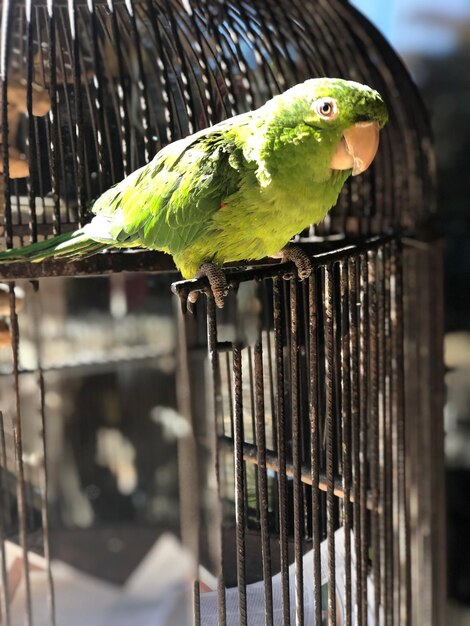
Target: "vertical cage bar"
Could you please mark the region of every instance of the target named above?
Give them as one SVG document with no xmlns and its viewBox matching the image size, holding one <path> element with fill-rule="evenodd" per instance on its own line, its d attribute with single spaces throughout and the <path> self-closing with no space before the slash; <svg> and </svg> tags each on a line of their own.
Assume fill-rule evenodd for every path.
<svg viewBox="0 0 470 626">
<path fill-rule="evenodd" d="M 166 16 L 169 22 L 173 41 L 175 45 L 176 54 L 180 64 L 179 76 L 174 78 L 180 80 L 182 85 L 182 93 L 186 116 L 187 133 L 190 134 L 194 132 L 197 122 L 195 109 L 193 101 L 192 85 L 190 83 L 190 74 L 185 53 L 180 36 L 180 27 L 176 18 L 176 12 L 168 0 L 164 0 L 166 11 Z"/>
<path fill-rule="evenodd" d="M 241 347 L 234 343 L 232 352 L 233 356 L 234 415 L 234 459 L 235 481 L 235 510 L 236 532 L 236 559 L 239 606 L 239 626 L 246 626 L 247 622 L 246 579 L 246 573 L 245 569 L 246 561 L 245 529 L 246 523 L 245 498 L 245 487 L 243 451 L 244 436 L 243 419 L 242 374 L 242 354 Z"/>
<path fill-rule="evenodd" d="M 390 247 L 388 243 L 384 248 L 384 365 L 385 377 L 384 400 L 384 465 L 383 469 L 384 511 L 384 534 L 385 546 L 384 555 L 385 577 L 385 626 L 392 626 L 395 622 L 396 613 L 395 608 L 398 604 L 397 590 L 395 582 L 395 575 L 396 569 L 394 560 L 393 495 L 393 471 L 389 468 L 393 467 L 392 430 L 391 383 L 392 359 L 391 344 L 391 305 L 390 301 L 391 273 Z"/>
<path fill-rule="evenodd" d="M 301 433 L 299 409 L 299 383 L 298 360 L 298 332 L 297 325 L 298 321 L 297 302 L 297 282 L 291 278 L 290 285 L 290 382 L 291 404 L 292 444 L 293 484 L 294 510 L 293 509 L 294 536 L 295 580 L 295 596 L 296 606 L 295 610 L 296 620 L 296 626 L 303 626 L 304 622 L 303 564 L 302 535 L 302 523 L 303 519 L 301 481 Z"/>
<path fill-rule="evenodd" d="M 359 374 L 359 348 L 358 310 L 357 273 L 357 258 L 350 258 L 348 265 L 348 279 L 350 299 L 349 310 L 349 326 L 351 386 L 351 414 L 352 444 L 353 510 L 353 517 L 355 552 L 355 615 L 358 626 L 365 626 L 362 620 L 362 612 L 360 608 L 360 600 L 362 596 L 361 555 L 360 534 L 361 530 L 360 505 L 360 457 Z"/>
<path fill-rule="evenodd" d="M 33 21 L 32 0 L 26 0 L 25 5 L 26 29 L 26 39 L 27 43 L 26 47 L 27 81 L 27 98 L 28 132 L 29 162 L 29 171 L 28 186 L 30 221 L 29 227 L 31 240 L 33 242 L 37 241 L 37 219 L 35 201 L 35 184 L 37 172 L 37 158 L 35 128 L 35 121 L 33 117 L 33 82 L 34 78 L 33 67 L 33 36 L 34 26 Z"/>
<path fill-rule="evenodd" d="M 5 528 L 6 526 L 6 511 L 9 504 L 6 495 L 6 489 L 5 478 L 7 467 L 6 448 L 5 444 L 4 423 L 3 413 L 0 410 L 0 568 L 1 581 L 0 590 L 0 619 L 3 626 L 10 626 L 11 622 L 10 617 L 10 601 L 8 587 L 8 576 L 6 560 L 5 540 L 6 536 Z"/>
<path fill-rule="evenodd" d="M 334 357 L 333 314 L 333 284 L 332 267 L 328 264 L 324 269 L 323 275 L 324 279 L 324 321 L 325 343 L 325 385 L 326 389 L 325 398 L 326 430 L 326 470 L 327 492 L 327 531 L 328 555 L 328 626 L 336 626 L 336 570 L 335 547 L 335 519 L 334 510 L 335 506 L 334 485 L 334 413 L 333 409 L 334 395 L 334 366 L 333 361 Z"/>
<path fill-rule="evenodd" d="M 51 189 L 54 207 L 53 208 L 53 235 L 61 233 L 60 194 L 60 171 L 61 153 L 59 109 L 57 81 L 56 14 L 57 9 L 54 0 L 47 0 L 47 5 L 49 36 L 49 56 L 50 88 L 51 108 L 49 112 L 49 121 L 50 125 L 49 140 L 49 146 L 51 185 Z"/>
<path fill-rule="evenodd" d="M 111 18 L 111 26 L 116 54 L 118 75 L 117 93 L 119 106 L 118 107 L 118 113 L 121 150 L 124 177 L 131 172 L 129 158 L 130 137 L 129 118 L 127 103 L 127 91 L 126 78 L 124 70 L 123 50 L 120 44 L 120 37 L 115 0 L 107 0 L 107 4 Z"/>
<path fill-rule="evenodd" d="M 359 319 L 359 377 L 360 381 L 359 392 L 359 494 L 360 500 L 359 504 L 360 518 L 360 562 L 361 594 L 358 600 L 360 604 L 361 620 L 363 624 L 367 624 L 368 601 L 367 592 L 367 562 L 368 558 L 367 513 L 368 445 L 368 429 L 370 422 L 368 400 L 369 370 L 368 364 L 369 348 L 368 341 L 369 323 L 368 280 L 368 269 L 366 255 L 360 255 L 359 260 L 360 275 L 359 273 L 360 312 Z"/>
<path fill-rule="evenodd" d="M 233 393 L 231 385 L 228 385 L 228 403 L 230 414 L 230 437 L 234 440 L 234 410 Z M 225 362 L 227 382 L 231 377 L 231 368 L 230 355 L 228 351 L 225 354 Z M 222 424 L 222 434 L 226 435 L 225 419 Z"/>
<path fill-rule="evenodd" d="M 394 424 L 396 446 L 395 467 L 397 522 L 398 561 L 400 590 L 399 617 L 399 623 L 405 625 L 409 623 L 410 593 L 410 576 L 409 565 L 410 561 L 409 548 L 409 518 L 406 497 L 405 455 L 404 390 L 404 358 L 403 345 L 404 339 L 403 290 L 402 253 L 400 244 L 395 240 L 391 243 L 391 251 L 392 273 L 394 278 L 392 286 L 391 315 L 392 348 L 393 354 L 392 386 L 393 390 Z"/>
<path fill-rule="evenodd" d="M 201 626 L 201 617 L 200 596 L 200 585 L 198 580 L 195 580 L 193 586 L 193 626 Z"/>
<path fill-rule="evenodd" d="M 51 565 L 50 536 L 49 514 L 48 503 L 48 474 L 47 461 L 48 457 L 47 450 L 47 425 L 45 411 L 45 388 L 44 377 L 42 368 L 40 326 L 41 311 L 39 305 L 39 284 L 35 281 L 34 286 L 35 292 L 33 316 L 34 316 L 34 340 L 36 348 L 37 360 L 36 376 L 39 392 L 39 400 L 42 453 L 42 466 L 40 474 L 41 500 L 41 513 L 44 553 L 46 565 L 47 585 L 47 597 L 49 614 L 49 618 L 51 626 L 56 626 L 56 612 L 55 591 Z"/>
<path fill-rule="evenodd" d="M 50 531 L 48 505 L 48 485 L 47 456 L 47 432 L 45 414 L 45 397 L 44 378 L 42 370 L 39 364 L 37 374 L 40 396 L 41 436 L 43 451 L 43 465 L 41 475 L 41 514 L 43 533 L 44 556 L 46 564 L 47 584 L 47 597 L 50 622 L 52 626 L 56 626 L 56 612 L 55 591 L 51 565 L 50 536 Z"/>
<path fill-rule="evenodd" d="M 276 367 L 276 408 L 277 430 L 277 449 L 279 461 L 278 488 L 279 510 L 279 539 L 281 570 L 282 604 L 282 617 L 284 626 L 290 626 L 289 565 L 287 526 L 286 522 L 288 518 L 286 460 L 286 435 L 284 389 L 284 361 L 282 327 L 282 309 L 281 298 L 282 278 L 274 278 L 273 283 L 274 348 Z"/>
<path fill-rule="evenodd" d="M 390 573 L 387 567 L 387 515 L 388 509 L 386 485 L 386 463 L 387 451 L 386 420 L 387 409 L 386 352 L 386 309 L 385 286 L 385 272 L 386 252 L 385 247 L 380 247 L 378 254 L 378 265 L 377 290 L 378 314 L 377 325 L 378 347 L 378 461 L 378 480 L 379 500 L 381 511 L 378 522 L 379 529 L 380 555 L 381 602 L 383 607 L 385 624 L 390 624 L 390 614 L 389 579 Z"/>
<path fill-rule="evenodd" d="M 180 303 L 177 302 L 178 345 L 178 360 L 176 376 L 177 400 L 178 410 L 187 420 L 191 427 L 188 436 L 178 438 L 178 471 L 179 489 L 180 529 L 182 542 L 190 551 L 196 563 L 200 561 L 200 532 L 201 518 L 200 465 L 197 446 L 198 421 L 192 406 L 191 397 L 191 378 L 190 351 L 194 344 L 197 331 L 195 327 L 195 320 L 181 311 Z"/>
<path fill-rule="evenodd" d="M 380 618 L 381 586 L 380 565 L 380 523 L 378 510 L 379 506 L 379 382 L 378 347 L 378 327 L 377 272 L 377 251 L 368 252 L 368 294 L 370 316 L 369 321 L 369 346 L 370 354 L 369 367 L 370 377 L 369 391 L 370 397 L 369 405 L 370 459 L 370 483 L 372 503 L 371 524 L 372 571 L 374 587 L 374 621 L 379 624 Z"/>
<path fill-rule="evenodd" d="M 248 346 L 247 350 L 248 354 L 249 377 L 250 385 L 250 400 L 251 434 L 252 440 L 255 445 L 257 444 L 256 435 L 256 427 L 255 386 L 253 364 L 253 351 L 251 346 Z M 260 518 L 260 497 L 259 490 L 258 467 L 256 463 L 253 468 L 255 483 L 255 507 L 256 511 L 255 513 L 258 523 Z M 246 495 L 247 501 L 246 505 L 248 510 L 249 506 L 248 499 L 248 487 L 246 483 Z M 247 472 L 245 472 L 245 484 L 248 480 Z M 245 440 L 247 440 L 246 435 L 245 436 Z"/>
<path fill-rule="evenodd" d="M 90 39 L 91 43 L 91 52 L 93 59 L 94 74 L 93 78 L 94 100 L 94 104 L 97 114 L 96 125 L 97 123 L 97 135 L 96 139 L 98 148 L 97 160 L 99 183 L 98 187 L 101 194 L 113 179 L 114 180 L 112 165 L 109 158 L 108 152 L 104 147 L 104 141 L 106 130 L 102 80 L 103 76 L 101 65 L 101 58 L 99 54 L 98 35 L 96 8 L 96 3 L 92 0 L 87 0 L 87 4 L 91 33 Z"/>
<path fill-rule="evenodd" d="M 80 226 L 82 225 L 85 218 L 86 208 L 85 178 L 85 143 L 83 117 L 83 109 L 81 93 L 80 55 L 79 34 L 77 31 L 77 9 L 76 0 L 68 0 L 68 8 L 70 27 L 72 42 L 72 71 L 74 90 L 75 120 L 76 154 L 76 172 L 78 212 Z"/>
<path fill-rule="evenodd" d="M 219 355 L 217 347 L 217 331 L 215 302 L 211 297 L 206 298 L 207 308 L 207 337 L 209 358 L 213 383 L 213 410 L 215 437 L 215 472 L 217 487 L 217 515 L 219 519 L 219 535 L 216 539 L 218 544 L 219 556 L 219 570 L 217 573 L 218 585 L 217 583 L 218 605 L 218 626 L 226 626 L 226 600 L 224 576 L 225 572 L 223 550 L 223 516 L 222 499 L 220 479 L 220 451 L 219 440 L 223 433 L 222 385 L 221 380 Z"/>
<path fill-rule="evenodd" d="M 309 308 L 308 331 L 308 344 L 309 354 L 308 365 L 309 369 L 308 376 L 310 440 L 310 456 L 312 491 L 312 530 L 313 588 L 315 624 L 320 624 L 322 619 L 321 576 L 321 555 L 320 544 L 321 540 L 320 517 L 320 495 L 319 491 L 320 465 L 319 451 L 320 445 L 319 418 L 318 367 L 318 322 L 317 299 L 317 277 L 314 271 L 309 279 L 308 288 Z"/>
<path fill-rule="evenodd" d="M 269 506 L 266 461 L 266 427 L 264 397 L 264 382 L 262 337 L 260 336 L 257 341 L 254 348 L 255 392 L 255 409 L 256 431 L 258 478 L 258 486 L 260 497 L 260 521 L 262 556 L 265 611 L 266 617 L 265 626 L 273 626 L 273 600 L 271 564 L 271 554 L 269 533 L 268 512 Z"/>
<path fill-rule="evenodd" d="M 232 60 L 227 53 L 230 53 L 230 49 L 223 45 L 222 37 L 216 20 L 214 19 L 213 12 L 206 0 L 194 0 L 195 4 L 198 8 L 204 21 L 208 25 L 208 29 L 214 40 L 215 44 L 215 52 L 220 64 L 221 77 L 227 90 L 227 98 L 229 106 L 224 102 L 225 113 L 232 116 L 243 111 L 238 108 L 237 93 L 234 82 L 231 77 L 231 68 Z"/>
<path fill-rule="evenodd" d="M 350 376 L 349 318 L 350 296 L 348 286 L 347 262 L 341 261 L 339 265 L 339 272 L 341 307 L 341 382 L 342 458 L 343 515 L 343 520 L 345 536 L 345 626 L 352 626 L 352 587 L 351 574 L 352 570 L 351 555 L 351 505 L 350 501 L 351 495 L 351 423 L 350 419 L 351 401 Z"/>
<path fill-rule="evenodd" d="M 1 88 L 1 100 L 2 106 L 1 110 L 2 148 L 3 172 L 3 198 L 5 226 L 5 233 L 6 247 L 11 248 L 13 244 L 12 208 L 10 194 L 9 161 L 9 136 L 8 113 L 8 69 L 11 19 L 11 4 L 10 0 L 4 0 L 2 5 L 1 28 L 0 53 L 0 75 L 2 83 Z"/>
<path fill-rule="evenodd" d="M 191 11 L 190 19 L 192 27 L 197 39 L 194 44 L 198 63 L 201 73 L 201 78 L 203 86 L 204 98 L 201 98 L 205 106 L 207 125 L 211 125 L 216 121 L 214 116 L 217 110 L 217 104 L 214 91 L 211 87 L 211 80 L 214 79 L 210 60 L 207 56 L 203 35 L 206 25 L 202 28 L 196 19 L 195 11 Z"/>
<path fill-rule="evenodd" d="M 152 138 L 152 132 L 149 115 L 149 105 L 147 83 L 147 78 L 144 70 L 144 66 L 135 10 L 136 10 L 133 0 L 126 0 L 126 6 L 131 23 L 132 37 L 135 52 L 136 52 L 139 75 L 137 82 L 137 86 L 139 90 L 140 112 L 142 116 L 142 120 L 144 135 L 144 159 L 147 163 L 154 154 L 154 142 Z"/>
<path fill-rule="evenodd" d="M 22 549 L 25 589 L 25 619 L 27 626 L 33 626 L 33 621 L 30 577 L 28 553 L 27 524 L 26 518 L 27 510 L 25 488 L 25 479 L 23 457 L 23 449 L 21 415 L 19 383 L 19 330 L 16 309 L 16 298 L 14 288 L 14 283 L 10 283 L 9 287 L 10 291 L 10 308 L 11 342 L 13 357 L 13 367 L 15 398 L 16 405 L 13 425 L 16 459 L 17 500 L 19 535 L 20 543 Z"/>
</svg>

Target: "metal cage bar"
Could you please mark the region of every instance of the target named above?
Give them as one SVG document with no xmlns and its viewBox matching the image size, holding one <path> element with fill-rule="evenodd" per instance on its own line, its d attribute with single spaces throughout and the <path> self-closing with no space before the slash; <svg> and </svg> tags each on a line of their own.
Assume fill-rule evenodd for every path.
<svg viewBox="0 0 470 626">
<path fill-rule="evenodd" d="M 304 236 L 330 238 L 368 236 L 402 228 L 413 230 L 426 223 L 434 205 L 432 196 L 434 168 L 428 129 L 416 89 L 393 52 L 351 6 L 339 1 L 308 0 L 302 12 L 302 26 L 298 18 L 299 6 L 280 6 L 268 12 L 264 3 L 227 2 L 214 8 L 211 2 L 194 2 L 189 13 L 179 0 L 151 0 L 131 3 L 118 0 L 106 2 L 27 2 L 24 6 L 7 0 L 2 4 L 3 18 L 2 96 L 4 244 L 13 246 L 74 228 L 88 218 L 88 209 L 98 195 L 125 174 L 147 162 L 161 145 L 228 115 L 258 106 L 277 92 L 309 77 L 327 74 L 349 76 L 377 86 L 391 106 L 391 122 L 383 132 L 382 148 L 369 173 L 347 184 L 335 212 Z M 332 36 L 341 30 L 342 49 L 331 45 Z M 349 60 L 359 54 L 359 62 L 353 69 Z M 8 101 L 18 112 L 8 117 Z M 119 268 L 119 256 L 110 259 Z M 410 97 L 396 98 L 397 91 Z"/>
<path fill-rule="evenodd" d="M 228 297 L 229 314 L 218 313 L 209 298 L 206 323 L 213 333 L 220 322 L 234 324 L 231 343 L 211 341 L 210 354 L 233 354 L 234 378 L 220 378 L 220 365 L 211 371 L 217 382 L 221 421 L 228 427 L 217 439 L 217 454 L 227 476 L 234 475 L 235 492 L 231 492 L 231 480 L 218 481 L 218 493 L 224 505 L 222 552 L 230 563 L 232 549 L 241 561 L 238 582 L 226 571 L 223 612 L 238 610 L 241 624 L 254 609 L 250 584 L 263 580 L 263 605 L 268 623 L 303 623 L 326 614 L 329 624 L 335 624 L 337 610 L 345 623 L 410 624 L 415 599 L 411 592 L 413 530 L 409 517 L 409 456 L 405 451 L 416 444 L 407 440 L 404 424 L 412 418 L 403 404 L 407 388 L 403 331 L 409 293 L 403 279 L 403 250 L 398 238 L 379 238 L 359 247 L 353 246 L 314 257 L 315 273 L 306 285 L 295 281 L 288 266 L 267 266 L 228 274 L 232 286 L 248 283 L 255 300 L 272 291 L 272 302 L 257 323 L 259 330 L 253 346 L 245 337 L 238 296 Z M 274 413 L 268 421 L 263 402 L 264 372 L 274 370 Z M 246 435 L 251 419 L 248 378 L 256 391 L 256 436 L 252 444 Z M 258 551 L 244 552 L 242 524 L 259 532 Z M 258 468 L 258 488 L 246 481 L 246 468 L 254 463 Z M 330 593 L 326 604 L 323 590 L 326 581 L 338 591 L 340 605 Z M 175 285 L 182 299 L 195 286 L 194 281 Z M 200 594 L 201 623 L 212 623 L 205 611 L 205 596 Z M 278 496 L 272 502 L 265 496 L 271 482 Z M 246 501 L 255 498 L 256 516 L 246 509 Z M 254 373 L 247 367 L 252 350 L 256 356 Z M 274 353 L 262 349 L 273 335 Z M 233 584 L 238 585 L 238 602 L 233 598 Z M 428 413 L 424 419 L 438 419 L 438 413 Z M 269 553 L 277 565 L 266 566 Z M 336 537 L 339 527 L 343 532 L 340 546 Z M 414 570 L 414 579 L 427 584 Z M 239 463 L 244 456 L 245 476 Z M 277 441 L 270 442 L 275 427 Z M 261 573 L 253 578 L 252 570 Z"/>
</svg>

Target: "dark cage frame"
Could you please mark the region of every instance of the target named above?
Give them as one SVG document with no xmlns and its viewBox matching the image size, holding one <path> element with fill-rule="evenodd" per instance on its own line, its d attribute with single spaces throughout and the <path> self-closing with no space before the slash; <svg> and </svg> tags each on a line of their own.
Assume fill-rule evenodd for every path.
<svg viewBox="0 0 470 626">
<path fill-rule="evenodd" d="M 432 226 L 435 210 L 434 159 L 427 119 L 418 92 L 396 54 L 364 18 L 344 0 L 275 1 L 147 0 L 69 1 L 3 0 L 0 43 L 3 245 L 8 249 L 75 228 L 87 220 L 87 208 L 97 195 L 150 158 L 166 143 L 225 117 L 258 106 L 275 93 L 312 76 L 340 75 L 376 86 L 389 103 L 391 116 L 376 161 L 366 174 L 349 182 L 327 220 L 301 234 L 298 241 L 312 256 L 315 272 L 307 282 L 297 282 L 289 265 L 261 264 L 227 271 L 232 290 L 223 311 L 216 311 L 211 297 L 199 299 L 194 317 L 178 313 L 178 405 L 193 431 L 179 442 L 181 536 L 201 564 L 218 576 L 217 624 L 227 624 L 226 609 L 236 611 L 240 625 L 250 623 L 249 583 L 262 580 L 266 624 L 304 624 L 309 610 L 319 623 L 336 624 L 337 606 L 332 593 L 322 604 L 322 548 L 326 549 L 326 569 L 329 586 L 344 586 L 344 624 L 445 625 L 445 546 L 444 535 L 441 251 Z M 28 498 L 22 447 L 23 405 L 15 281 L 30 280 L 38 290 L 46 277 L 113 275 L 119 272 L 170 273 L 175 269 L 170 258 L 157 252 L 105 253 L 82 261 L 0 265 L 0 280 L 8 282 L 14 397 L 13 442 L 8 441 L 0 412 L 0 493 L 4 512 L 16 501 L 18 541 L 22 547 L 26 577 L 26 624 L 34 624 L 28 569 Z M 41 516 L 42 548 L 50 560 L 46 462 L 35 497 Z M 2 624 L 10 625 L 4 544 L 10 526 L 2 512 L 0 522 Z M 38 359 L 37 374 L 43 453 L 47 460 L 44 370 Z M 193 623 L 205 625 L 204 598 L 198 583 L 194 584 Z M 334 531 L 344 528 L 344 574 L 336 576 L 338 547 Z M 183 302 L 190 288 L 206 284 L 187 281 L 173 286 Z M 280 614 L 276 616 L 272 578 L 279 570 Z M 55 624 L 53 582 L 49 567 L 50 622 Z M 237 586 L 236 597 L 225 590 Z M 304 572 L 308 558 L 312 574 Z"/>
</svg>

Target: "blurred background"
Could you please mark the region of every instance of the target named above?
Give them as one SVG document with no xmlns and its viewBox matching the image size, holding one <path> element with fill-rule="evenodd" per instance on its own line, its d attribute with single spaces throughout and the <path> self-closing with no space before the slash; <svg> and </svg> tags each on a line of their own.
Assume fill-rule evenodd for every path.
<svg viewBox="0 0 470 626">
<path fill-rule="evenodd" d="M 354 4 L 379 28 L 399 53 L 419 86 L 429 112 L 435 139 L 439 185 L 438 196 L 439 218 L 436 227 L 442 235 L 445 249 L 445 355 L 447 398 L 445 414 L 447 473 L 448 545 L 448 585 L 451 607 L 449 619 L 451 625 L 470 624 L 470 543 L 467 538 L 470 531 L 470 387 L 470 2 L 463 0 L 394 0 L 385 3 L 374 0 L 355 0 Z"/>
</svg>

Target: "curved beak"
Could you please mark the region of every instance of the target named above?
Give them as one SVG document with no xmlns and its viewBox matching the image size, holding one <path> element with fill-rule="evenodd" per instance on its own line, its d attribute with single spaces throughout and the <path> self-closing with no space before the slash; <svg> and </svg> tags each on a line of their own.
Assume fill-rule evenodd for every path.
<svg viewBox="0 0 470 626">
<path fill-rule="evenodd" d="M 345 131 L 342 138 L 330 163 L 330 167 L 335 170 L 339 170 L 352 169 L 352 175 L 355 176 L 365 171 L 371 164 L 377 152 L 379 144 L 379 135 L 380 127 L 378 122 L 359 122 Z"/>
</svg>

